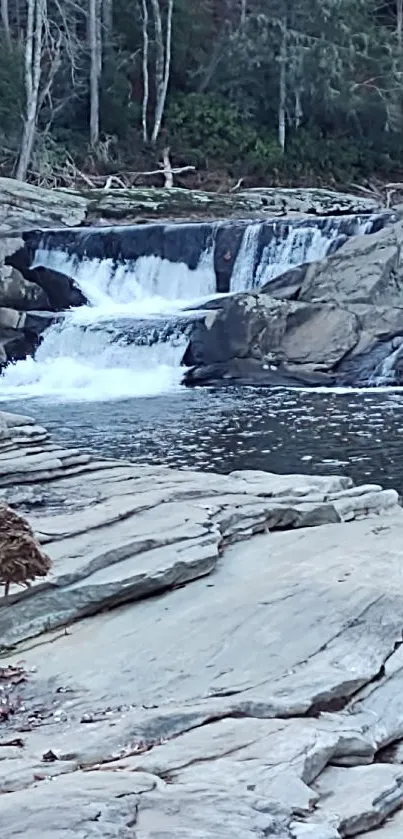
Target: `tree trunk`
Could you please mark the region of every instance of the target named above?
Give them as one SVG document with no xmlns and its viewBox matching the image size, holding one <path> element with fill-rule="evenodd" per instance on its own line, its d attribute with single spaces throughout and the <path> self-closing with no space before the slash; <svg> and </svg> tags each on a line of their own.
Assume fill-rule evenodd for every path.
<svg viewBox="0 0 403 839">
<path fill-rule="evenodd" d="M 101 24 L 101 10 L 99 0 L 89 0 L 89 15 L 88 26 L 90 53 L 90 142 L 92 147 L 96 147 L 99 141 L 99 86 L 102 67 L 102 47 Z"/>
<path fill-rule="evenodd" d="M 206 92 L 223 57 L 223 48 L 225 33 L 225 29 L 224 26 L 217 39 L 209 62 L 204 72 L 198 87 L 198 92 L 202 93 Z"/>
<path fill-rule="evenodd" d="M 142 112 L 142 131 L 144 144 L 148 144 L 148 134 L 147 119 L 149 96 L 149 75 L 148 64 L 149 48 L 148 25 L 149 21 L 147 0 L 142 0 L 143 21 L 142 22 L 143 46 L 143 59 L 142 63 L 143 73 L 143 89 Z"/>
<path fill-rule="evenodd" d="M 151 0 L 154 17 L 156 44 L 155 78 L 156 88 L 156 102 L 154 120 L 154 125 L 151 138 L 152 145 L 156 144 L 161 128 L 162 120 L 164 112 L 169 82 L 171 61 L 172 37 L 172 21 L 174 0 L 168 0 L 165 47 L 164 45 L 161 12 L 159 4 L 159 0 Z"/>
<path fill-rule="evenodd" d="M 26 109 L 20 153 L 16 173 L 17 180 L 25 180 L 30 162 L 36 134 L 40 82 L 41 78 L 41 66 L 43 39 L 43 30 L 46 14 L 46 0 L 28 0 L 26 41 L 25 46 L 25 79 Z"/>
<path fill-rule="evenodd" d="M 396 31 L 397 39 L 399 54 L 402 55 L 403 41 L 403 0 L 396 0 Z"/>
<path fill-rule="evenodd" d="M 294 123 L 297 130 L 300 128 L 303 115 L 303 111 L 301 101 L 301 89 L 298 87 L 295 91 L 295 96 L 294 119 Z"/>
<path fill-rule="evenodd" d="M 280 146 L 283 153 L 285 152 L 286 138 L 286 111 L 287 89 L 287 22 L 285 18 L 281 25 L 281 38 L 279 62 L 280 63 L 279 86 L 278 128 L 278 137 Z"/>
<path fill-rule="evenodd" d="M 8 0 L 1 0 L 1 16 L 2 24 L 4 31 L 5 39 L 8 47 L 11 48 L 11 37 L 9 17 L 9 5 Z"/>
<path fill-rule="evenodd" d="M 105 32 L 105 36 L 108 43 L 110 43 L 112 38 L 113 30 L 113 0 L 103 0 L 103 23 Z"/>
</svg>

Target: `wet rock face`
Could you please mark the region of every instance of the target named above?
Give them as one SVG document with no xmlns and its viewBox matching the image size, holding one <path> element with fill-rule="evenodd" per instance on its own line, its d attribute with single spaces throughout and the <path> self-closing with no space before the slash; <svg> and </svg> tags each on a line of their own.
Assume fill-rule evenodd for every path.
<svg viewBox="0 0 403 839">
<path fill-rule="evenodd" d="M 85 305 L 87 301 L 83 294 L 70 277 L 51 269 L 36 268 L 29 270 L 28 274 L 34 282 L 41 288 L 48 298 L 50 303 L 49 307 L 54 311 L 59 312 L 74 307 Z"/>
<path fill-rule="evenodd" d="M 185 365 L 195 368 L 188 373 L 186 380 L 188 384 L 201 381 L 205 367 L 209 378 L 214 377 L 220 370 L 220 376 L 229 379 L 249 378 L 260 384 L 276 384 L 287 379 L 314 384 L 324 382 L 342 360 L 357 344 L 359 337 L 359 322 L 354 313 L 331 304 L 322 307 L 290 301 L 277 300 L 266 295 L 238 295 L 220 302 L 220 308 L 209 311 L 203 321 L 196 323 L 191 334 L 189 347 L 184 359 Z"/>
<path fill-rule="evenodd" d="M 257 294 L 241 294 L 209 304 L 203 320 L 194 326 L 185 360 L 188 369 L 185 379 L 188 385 L 220 381 L 247 381 L 258 384 L 339 384 L 359 385 L 402 382 L 403 368 L 401 344 L 403 336 L 403 223 L 399 222 L 374 234 L 352 238 L 335 253 L 320 262 L 302 265 L 267 283 Z"/>
<path fill-rule="evenodd" d="M 398 222 L 374 234 L 354 237 L 348 240 L 337 253 L 317 265 L 305 276 L 298 299 L 308 302 L 327 302 L 331 299 L 338 302 L 354 304 L 374 304 L 396 306 L 403 306 L 403 222 Z"/>
<path fill-rule="evenodd" d="M 8 362 L 23 359 L 34 353 L 39 343 L 42 332 L 51 324 L 53 317 L 51 311 L 52 305 L 45 290 L 29 276 L 25 275 L 19 268 L 11 264 L 14 253 L 21 254 L 25 253 L 24 241 L 17 235 L 12 235 L 8 230 L 0 229 L 0 369 L 5 366 Z"/>
<path fill-rule="evenodd" d="M 239 223 L 240 224 L 222 225 L 217 232 L 215 237 L 214 260 L 214 267 L 216 278 L 216 289 L 218 293 L 228 293 L 230 290 L 231 278 L 236 260 L 245 231 L 245 224 Z"/>
<path fill-rule="evenodd" d="M 44 308 L 58 312 L 77 306 L 85 305 L 87 301 L 71 278 L 59 272 L 49 268 L 31 268 L 35 253 L 35 245 L 31 245 L 28 237 L 18 249 L 6 255 L 3 271 L 19 275 L 29 288 L 33 287 L 38 290 L 38 297 L 46 302 L 46 306 L 29 306 L 30 309 Z"/>
<path fill-rule="evenodd" d="M 4 266 L 1 272 L 0 283 L 0 306 L 22 311 L 37 310 L 47 310 L 51 309 L 49 300 L 45 292 L 40 285 L 25 279 L 17 269 L 10 266 Z"/>
</svg>

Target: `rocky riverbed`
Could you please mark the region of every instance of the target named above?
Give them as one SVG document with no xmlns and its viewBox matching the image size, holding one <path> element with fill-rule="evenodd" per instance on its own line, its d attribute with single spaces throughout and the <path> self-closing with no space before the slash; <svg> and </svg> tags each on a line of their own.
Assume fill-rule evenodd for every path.
<svg viewBox="0 0 403 839">
<path fill-rule="evenodd" d="M 26 515 L 54 565 L 50 577 L 29 590 L 14 589 L 8 602 L 0 601 L 1 646 L 0 798 L 3 829 L 9 837 L 107 837 L 227 839 L 272 836 L 288 839 L 332 839 L 364 833 L 371 839 L 400 839 L 402 831 L 403 778 L 401 740 L 403 736 L 402 582 L 402 512 L 396 492 L 373 485 L 354 487 L 349 479 L 338 477 L 282 476 L 256 471 L 219 475 L 104 460 L 62 447 L 30 419 L 2 413 L 0 451 L 0 496 Z"/>
<path fill-rule="evenodd" d="M 101 269 L 106 277 L 100 299 L 105 300 L 118 274 L 131 274 L 132 296 L 115 289 L 120 304 L 156 297 L 146 315 L 159 314 L 158 301 L 203 300 L 203 311 L 193 311 L 194 322 L 187 321 L 184 352 L 181 357 L 186 385 L 233 381 L 261 385 L 368 384 L 387 358 L 396 353 L 386 371 L 392 382 L 400 382 L 400 344 L 403 336 L 402 297 L 402 224 L 397 213 L 382 206 L 378 200 L 324 190 L 300 189 L 256 189 L 225 195 L 178 189 L 93 190 L 82 194 L 67 190 L 48 191 L 0 177 L 0 369 L 35 353 L 44 333 L 62 311 L 92 303 L 93 283 L 77 281 L 77 271 Z M 270 270 L 278 258 L 280 273 L 264 285 L 255 272 L 264 252 Z M 307 254 L 309 264 L 301 265 L 292 248 Z M 287 272 L 287 248 L 293 269 Z M 320 241 L 319 251 L 308 244 Z"/>
</svg>

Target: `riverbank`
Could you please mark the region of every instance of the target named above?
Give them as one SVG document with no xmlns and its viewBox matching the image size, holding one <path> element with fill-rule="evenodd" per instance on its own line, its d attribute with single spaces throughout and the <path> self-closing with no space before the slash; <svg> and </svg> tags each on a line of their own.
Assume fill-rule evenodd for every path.
<svg viewBox="0 0 403 839">
<path fill-rule="evenodd" d="M 4 667 L 23 666 L 19 681 L 15 670 L 2 671 L 2 681 L 15 713 L 3 714 L 0 773 L 4 825 L 11 837 L 76 835 L 129 836 L 134 827 L 139 839 L 200 834 L 209 839 L 272 835 L 287 839 L 353 836 L 381 825 L 403 802 L 403 778 L 397 750 L 379 764 L 379 754 L 401 737 L 402 676 L 399 662 L 401 634 L 400 570 L 402 513 L 395 493 L 375 486 L 353 488 L 350 481 L 339 477 L 277 476 L 257 471 L 222 476 L 100 460 L 52 442 L 44 429 L 25 419 L 3 415 L 0 470 L 3 497 L 26 511 L 36 534 L 54 562 L 52 576 L 29 591 L 14 590 L 9 604 L 0 603 Z M 385 829 L 385 837 L 399 836 L 399 815 Z"/>
<path fill-rule="evenodd" d="M 47 189 L 20 182 L 9 178 L 0 178 L 0 225 L 12 230 L 23 231 L 35 228 L 63 226 L 133 224 L 150 221 L 199 220 L 238 218 L 263 218 L 275 215 L 337 215 L 369 213 L 386 208 L 381 197 L 367 197 L 318 188 L 281 188 L 273 187 L 250 189 L 229 193 L 209 192 L 180 188 L 134 187 L 130 189 L 119 188 L 74 190 L 68 189 Z"/>
</svg>

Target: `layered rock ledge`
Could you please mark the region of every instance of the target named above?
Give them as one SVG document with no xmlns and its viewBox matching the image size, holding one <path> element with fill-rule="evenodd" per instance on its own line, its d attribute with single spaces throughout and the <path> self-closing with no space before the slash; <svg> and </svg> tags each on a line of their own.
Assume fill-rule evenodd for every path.
<svg viewBox="0 0 403 839">
<path fill-rule="evenodd" d="M 286 839 L 332 839 L 364 833 L 371 839 L 400 839 L 402 833 L 403 769 L 402 546 L 403 513 L 396 493 L 377 486 L 354 487 L 347 477 L 278 476 L 253 470 L 224 476 L 105 460 L 62 448 L 30 419 L 2 413 L 0 448 L 0 496 L 25 515 L 54 563 L 51 576 L 28 591 L 14 589 L 9 601 L 0 600 L 2 660 L 0 664 L 0 802 L 3 830 L 8 837 L 87 839 L 93 836 L 147 839 L 228 839 L 271 836 Z"/>
<path fill-rule="evenodd" d="M 139 221 L 158 219 L 195 219 L 261 217 L 266 215 L 295 213 L 300 214 L 328 215 L 373 212 L 381 208 L 382 202 L 376 199 L 324 189 L 304 188 L 297 189 L 269 188 L 249 189 L 227 194 L 176 188 L 171 189 L 138 187 L 130 189 L 87 189 L 83 191 L 64 189 L 46 189 L 6 178 L 0 178 L 0 225 L 4 224 L 15 230 L 26 230 L 30 228 L 103 224 L 135 223 Z"/>
</svg>

